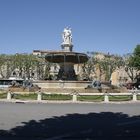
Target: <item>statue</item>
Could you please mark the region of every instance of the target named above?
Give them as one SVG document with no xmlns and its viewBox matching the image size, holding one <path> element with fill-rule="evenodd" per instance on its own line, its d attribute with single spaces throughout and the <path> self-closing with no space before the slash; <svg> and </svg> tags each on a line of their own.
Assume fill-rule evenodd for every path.
<svg viewBox="0 0 140 140">
<path fill-rule="evenodd" d="M 94 88 L 101 89 L 101 82 L 97 80 L 93 80 L 91 84 L 90 84 L 84 89 L 90 88 Z"/>
<path fill-rule="evenodd" d="M 65 29 L 64 27 L 64 30 L 62 34 L 63 42 L 63 44 L 72 44 L 72 35 L 71 28 L 66 27 Z"/>
</svg>

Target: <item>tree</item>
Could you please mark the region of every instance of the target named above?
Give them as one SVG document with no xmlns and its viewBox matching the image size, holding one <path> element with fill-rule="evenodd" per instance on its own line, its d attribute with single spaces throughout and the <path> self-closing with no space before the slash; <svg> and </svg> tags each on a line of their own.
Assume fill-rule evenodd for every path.
<svg viewBox="0 0 140 140">
<path fill-rule="evenodd" d="M 88 53 L 90 56 L 90 58 L 88 62 L 84 64 L 82 68 L 83 68 L 83 72 L 87 77 L 88 78 L 92 75 L 94 75 L 94 78 L 96 78 L 101 81 L 102 80 L 109 81 L 111 78 L 112 73 L 117 69 L 115 68 L 118 68 L 123 65 L 123 58 L 120 56 L 116 55 L 104 54 L 96 52 L 88 52 Z"/>
<path fill-rule="evenodd" d="M 1 54 L 0 57 L 0 74 L 2 77 L 3 78 L 7 77 L 6 76 L 5 69 L 6 71 L 6 66 L 7 56 L 5 54 Z"/>
<path fill-rule="evenodd" d="M 83 71 L 81 76 L 82 78 L 80 79 L 85 80 L 83 79 L 90 80 L 88 79 L 92 80 L 94 78 L 91 76 L 96 75 L 96 71 L 95 68 L 96 70 L 95 63 L 94 54 L 96 53 L 92 52 L 87 52 L 88 56 L 89 56 L 89 60 L 85 63 L 81 65 L 82 69 L 82 71 Z"/>
<path fill-rule="evenodd" d="M 39 60 L 38 60 L 37 56 L 35 56 L 31 54 L 27 55 L 29 54 L 26 54 L 22 56 L 22 64 L 23 68 L 24 76 L 25 77 L 28 79 L 30 79 L 32 76 L 33 72 L 36 68 L 37 67 L 38 67 Z"/>
<path fill-rule="evenodd" d="M 130 79 L 131 79 L 132 83 L 134 81 L 136 76 L 137 72 L 136 68 L 132 66 L 132 54 L 127 54 L 123 56 L 124 65 L 123 66 L 125 70 L 125 71 Z"/>
<path fill-rule="evenodd" d="M 140 45 L 137 45 L 132 54 L 128 54 L 124 56 L 124 64 L 125 70 L 127 74 L 133 83 L 135 79 L 136 79 L 138 71 L 140 71 Z"/>
<path fill-rule="evenodd" d="M 0 73 L 3 79 L 4 78 L 9 78 L 14 70 L 15 68 L 13 59 L 13 55 L 9 55 L 1 54 L 0 57 Z"/>
<path fill-rule="evenodd" d="M 46 60 L 42 57 L 40 57 L 30 54 L 19 54 L 9 55 L 1 54 L 0 57 L 0 74 L 2 78 L 9 78 L 10 76 L 14 76 L 19 77 L 25 79 L 25 78 L 30 79 L 34 77 L 35 74 L 35 72 L 38 79 L 47 79 L 49 77 L 51 64 L 44 61 Z"/>
<path fill-rule="evenodd" d="M 130 65 L 139 71 L 140 69 L 140 45 L 137 45 L 135 49 L 134 50 L 133 55 L 131 56 L 129 61 Z"/>
<path fill-rule="evenodd" d="M 94 65 L 93 58 L 90 58 L 90 60 L 82 65 L 83 72 L 81 78 L 82 76 L 82 80 L 85 80 L 83 79 L 87 80 L 91 79 L 91 75 L 95 73 L 94 69 Z"/>
<path fill-rule="evenodd" d="M 123 64 L 123 60 L 121 56 L 115 55 L 106 54 L 102 54 L 101 56 L 95 58 L 96 62 L 95 60 L 96 64 L 95 62 L 96 65 L 95 66 L 97 67 L 99 75 L 98 79 L 100 80 L 103 78 L 101 78 L 104 74 L 105 79 L 103 80 L 108 81 L 110 81 L 112 73 L 118 68 L 122 66 Z"/>
</svg>

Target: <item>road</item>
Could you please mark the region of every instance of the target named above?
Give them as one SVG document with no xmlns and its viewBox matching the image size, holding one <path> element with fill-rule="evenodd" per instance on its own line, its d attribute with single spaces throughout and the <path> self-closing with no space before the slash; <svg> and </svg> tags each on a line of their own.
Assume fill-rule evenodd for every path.
<svg viewBox="0 0 140 140">
<path fill-rule="evenodd" d="M 0 102 L 0 140 L 18 140 L 23 139 L 46 140 L 75 139 L 81 139 L 88 140 L 96 138 L 97 139 L 126 139 L 124 138 L 131 139 L 129 138 L 136 139 L 140 139 L 140 103 L 133 103 L 111 104 L 100 103 L 87 104 L 79 103 L 81 104 L 67 103 L 44 103 L 46 104 L 40 103 L 12 103 Z"/>
</svg>

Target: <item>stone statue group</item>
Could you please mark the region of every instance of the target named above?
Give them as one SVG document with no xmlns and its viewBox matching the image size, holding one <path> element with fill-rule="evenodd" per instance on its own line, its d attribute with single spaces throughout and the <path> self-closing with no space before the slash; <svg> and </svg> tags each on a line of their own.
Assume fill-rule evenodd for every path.
<svg viewBox="0 0 140 140">
<path fill-rule="evenodd" d="M 65 29 L 64 27 L 64 30 L 62 34 L 63 42 L 63 44 L 72 44 L 72 33 L 71 28 L 66 27 Z"/>
</svg>

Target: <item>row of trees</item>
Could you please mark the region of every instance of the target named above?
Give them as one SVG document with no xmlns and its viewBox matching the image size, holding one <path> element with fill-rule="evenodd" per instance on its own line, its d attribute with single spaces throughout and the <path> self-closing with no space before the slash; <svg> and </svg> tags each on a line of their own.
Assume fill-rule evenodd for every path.
<svg viewBox="0 0 140 140">
<path fill-rule="evenodd" d="M 96 75 L 93 77 L 98 77 L 99 81 L 100 79 L 101 81 L 103 76 L 105 81 L 110 81 L 110 80 L 112 74 L 116 69 L 121 67 L 122 65 L 123 67 L 123 57 L 116 55 L 109 55 L 111 54 L 103 55 L 105 54 L 100 55 L 100 54 L 91 52 L 90 54 L 89 52 L 87 53 L 91 55 L 91 56 L 89 60 L 86 64 L 83 65 L 84 74 L 86 74 L 89 79 L 90 77 L 88 76 L 92 75 Z M 97 57 L 98 56 L 100 57 Z"/>
<path fill-rule="evenodd" d="M 136 75 L 140 70 L 140 45 L 137 45 L 132 54 L 128 54 L 123 56 L 114 55 L 106 54 L 103 58 L 99 57 L 98 56 L 97 58 L 98 54 L 94 52 L 87 52 L 90 57 L 90 58 L 88 62 L 82 65 L 83 75 L 80 77 L 85 77 L 90 80 L 90 75 L 94 75 L 98 77 L 101 81 L 101 78 L 104 74 L 105 79 L 103 80 L 108 81 L 109 81 L 111 77 L 111 75 L 116 69 L 120 69 L 121 67 L 125 68 L 125 70 L 128 75 L 133 82 L 136 77 Z M 30 54 L 21 54 L 9 55 L 1 54 L 0 57 L 0 74 L 2 78 L 8 78 L 13 75 L 13 76 L 17 76 L 24 79 L 26 78 L 31 79 L 29 78 L 35 77 L 38 79 L 49 79 L 50 75 L 50 69 L 54 64 L 47 63 L 44 58 L 40 58 L 37 56 Z"/>
<path fill-rule="evenodd" d="M 108 55 L 102 55 L 105 57 L 97 57 L 98 55 L 98 53 L 92 52 L 88 52 L 88 55 L 90 55 L 90 57 L 89 61 L 85 64 L 83 66 L 84 75 L 88 78 L 86 79 L 91 78 L 88 76 L 93 75 L 97 76 L 97 73 L 99 73 L 99 77 L 98 75 L 99 80 L 101 80 L 101 78 L 104 74 L 105 79 L 103 80 L 108 81 L 112 78 L 111 77 L 112 73 L 116 70 L 121 68 L 125 68 L 124 69 L 128 76 L 131 80 L 132 81 L 134 81 L 136 79 L 137 75 L 140 71 L 140 45 L 137 45 L 133 53 L 122 56 L 114 55 L 106 54 Z"/>
<path fill-rule="evenodd" d="M 36 73 L 36 77 L 39 79 L 44 79 L 48 76 L 50 67 L 50 65 L 49 63 L 45 63 L 43 58 L 40 58 L 31 54 L 21 54 L 9 55 L 1 54 L 0 57 L 0 74 L 2 78 L 9 78 L 11 76 L 17 76 L 24 79 L 26 78 L 28 79 L 32 78 Z"/>
</svg>

